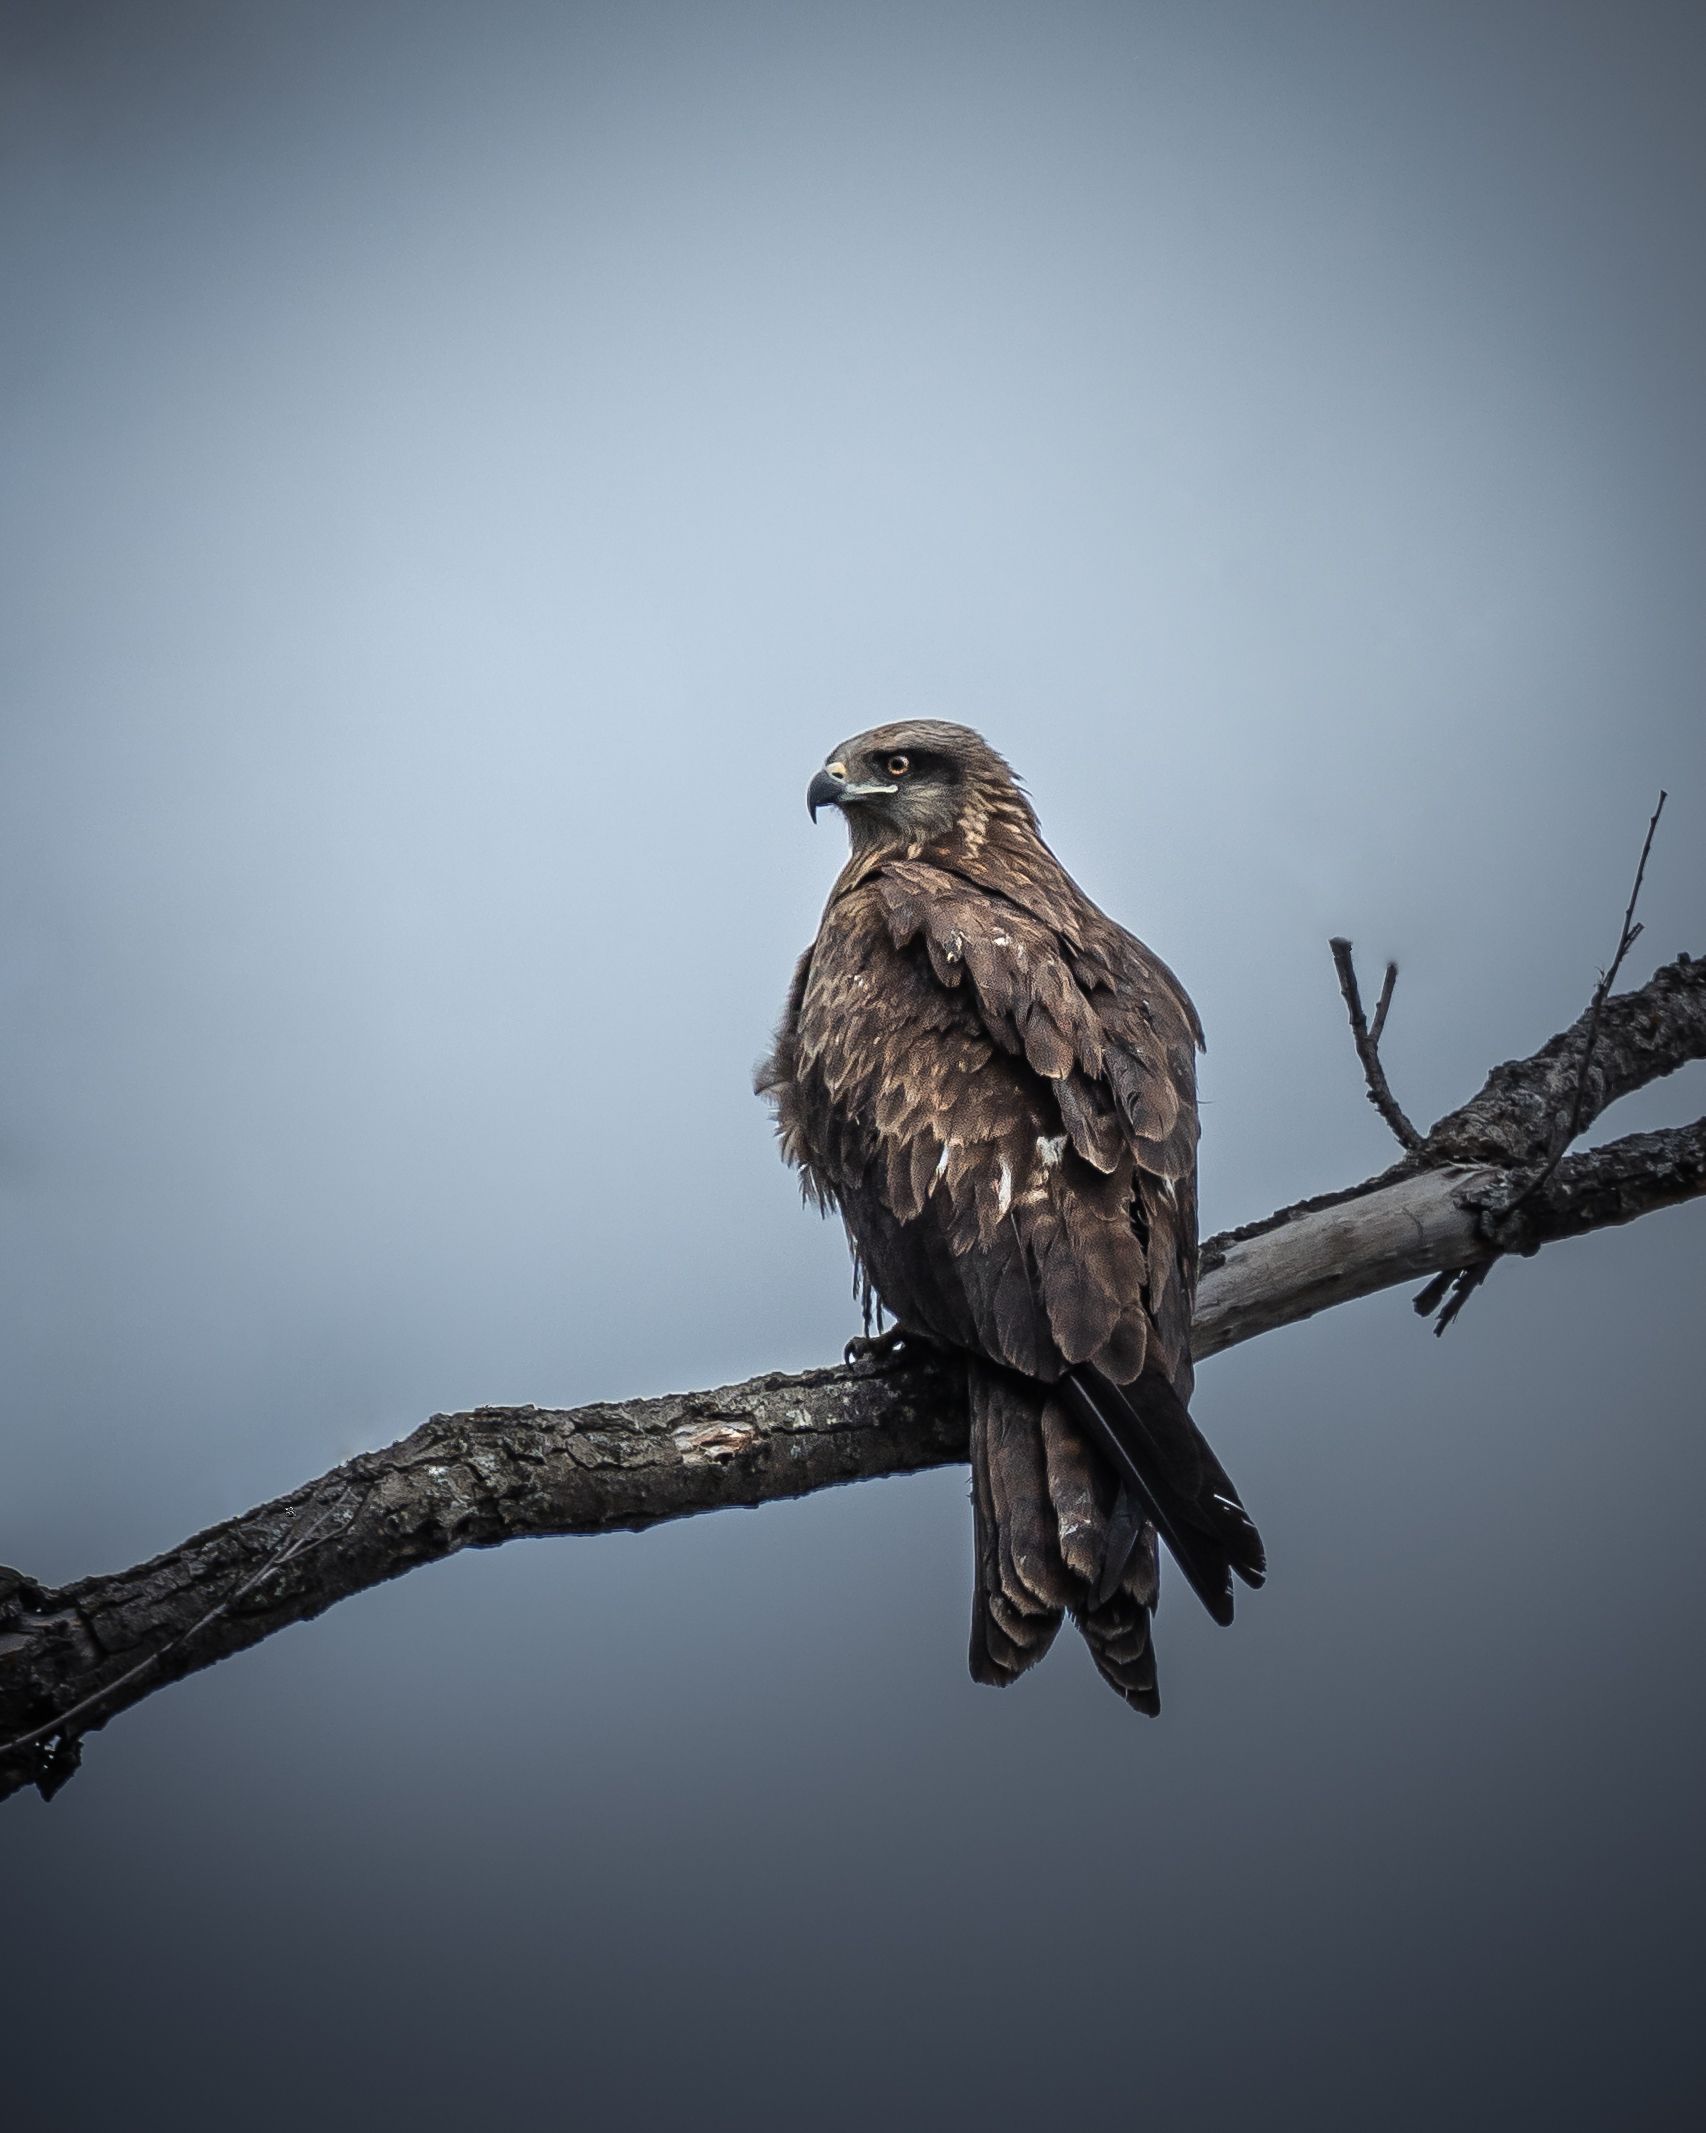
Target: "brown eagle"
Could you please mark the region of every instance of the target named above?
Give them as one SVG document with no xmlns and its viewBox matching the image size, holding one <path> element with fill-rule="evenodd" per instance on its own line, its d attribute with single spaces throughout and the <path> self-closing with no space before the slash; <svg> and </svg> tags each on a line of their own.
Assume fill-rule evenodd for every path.
<svg viewBox="0 0 1706 2133">
<path fill-rule="evenodd" d="M 1215 1620 L 1232 1619 L 1232 1572 L 1259 1586 L 1265 1567 L 1261 1543 L 1225 1471 L 1191 1420 L 1191 1325 L 1197 1254 L 1195 1054 L 1203 1039 L 1195 1010 L 1170 969 L 1088 900 L 1059 864 L 1009 766 L 976 732 L 956 724 L 922 719 L 883 726 L 842 744 L 809 784 L 808 809 L 840 808 L 852 845 L 811 947 L 801 956 L 775 1045 L 756 1086 L 774 1105 L 783 1153 L 820 1205 L 841 1211 L 868 1311 L 873 1297 L 900 1333 L 960 1349 L 968 1359 L 976 1565 L 970 1668 L 976 1680 L 1004 1685 L 1042 1658 L 1066 1612 L 1079 1624 L 1102 1675 L 1137 1710 L 1159 1709 L 1150 1620 L 1158 1589 L 1157 1533 Z"/>
</svg>

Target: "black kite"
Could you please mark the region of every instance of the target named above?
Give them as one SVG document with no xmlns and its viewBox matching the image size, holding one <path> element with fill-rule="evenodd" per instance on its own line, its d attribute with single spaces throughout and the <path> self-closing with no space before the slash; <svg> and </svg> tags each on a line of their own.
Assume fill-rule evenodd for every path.
<svg viewBox="0 0 1706 2133">
<path fill-rule="evenodd" d="M 1085 898 L 1042 840 L 1034 812 L 1005 761 L 969 728 L 934 720 L 883 726 L 843 744 L 811 782 L 807 804 L 842 809 L 853 846 L 812 945 L 801 958 L 774 1050 L 757 1083 L 774 1105 L 784 1154 L 821 1205 L 841 1211 L 863 1286 L 901 1331 L 962 1350 L 968 1359 L 977 1568 L 970 1664 L 977 1680 L 1004 1684 L 1039 1660 L 1069 1611 L 1107 1681 L 1138 1710 L 1159 1708 L 1149 1619 L 1158 1593 L 1157 1531 L 1213 1618 L 1232 1619 L 1232 1571 L 1256 1586 L 1265 1573 L 1261 1544 L 1227 1475 L 1191 1420 L 1190 1331 L 1197 1256 L 1195 1053 L 1202 1039 L 1194 1008 L 1168 967 Z"/>
</svg>

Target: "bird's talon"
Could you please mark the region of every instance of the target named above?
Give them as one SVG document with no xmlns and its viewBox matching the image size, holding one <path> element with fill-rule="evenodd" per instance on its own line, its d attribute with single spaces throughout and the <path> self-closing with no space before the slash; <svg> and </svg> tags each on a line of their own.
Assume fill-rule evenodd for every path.
<svg viewBox="0 0 1706 2133">
<path fill-rule="evenodd" d="M 910 1337 L 903 1328 L 893 1327 L 878 1335 L 853 1337 L 844 1346 L 844 1363 L 849 1366 L 891 1360 L 907 1347 Z"/>
</svg>

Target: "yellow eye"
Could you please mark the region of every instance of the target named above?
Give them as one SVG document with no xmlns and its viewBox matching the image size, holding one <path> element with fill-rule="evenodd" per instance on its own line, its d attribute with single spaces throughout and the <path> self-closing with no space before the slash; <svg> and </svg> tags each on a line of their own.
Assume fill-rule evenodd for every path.
<svg viewBox="0 0 1706 2133">
<path fill-rule="evenodd" d="M 891 754 L 887 761 L 886 767 L 889 777 L 896 779 L 904 777 L 910 769 L 910 758 L 904 753 Z"/>
</svg>

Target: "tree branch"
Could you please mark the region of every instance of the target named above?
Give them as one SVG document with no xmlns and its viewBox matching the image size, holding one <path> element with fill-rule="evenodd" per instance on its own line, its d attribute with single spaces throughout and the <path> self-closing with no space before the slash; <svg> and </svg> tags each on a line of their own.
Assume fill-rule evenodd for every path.
<svg viewBox="0 0 1706 2133">
<path fill-rule="evenodd" d="M 1590 1060 L 1582 1071 L 1591 1007 L 1531 1057 L 1497 1066 L 1473 1098 L 1435 1123 L 1415 1159 L 1418 1164 L 1444 1161 L 1489 1162 L 1525 1169 L 1545 1166 L 1559 1138 L 1573 1125 L 1576 1135 L 1587 1131 L 1610 1104 L 1706 1055 L 1706 962 L 1684 955 L 1659 969 L 1645 987 L 1603 1001 Z"/>
<path fill-rule="evenodd" d="M 562 1410 L 495 1407 L 433 1418 L 395 1446 L 369 1452 L 136 1568 L 48 1589 L 20 1572 L 0 1570 L 0 1798 L 32 1782 L 50 1796 L 77 1768 L 81 1738 L 154 1691 L 420 1564 L 515 1538 L 638 1528 L 703 1511 L 797 1496 L 839 1483 L 964 1460 L 968 1432 L 960 1365 L 944 1354 L 914 1352 L 789 1376 L 770 1374 L 715 1391 Z M 1636 992 L 1603 999 L 1588 1075 L 1578 1075 L 1586 1015 L 1528 1059 L 1505 1065 L 1389 1172 L 1205 1243 L 1193 1343 L 1201 1358 L 1334 1305 L 1437 1272 L 1448 1276 L 1706 1194 L 1706 1120 L 1566 1157 L 1531 1191 L 1532 1163 L 1583 1085 L 1582 1125 L 1617 1097 L 1706 1054 L 1706 965 L 1679 958 Z"/>
<path fill-rule="evenodd" d="M 1554 1138 L 1544 1166 L 1523 1186 L 1518 1203 L 1538 1191 L 1583 1129 L 1587 1078 L 1592 1067 L 1605 1004 L 1625 960 L 1644 929 L 1635 916 L 1656 831 L 1668 796 L 1662 788 L 1645 834 L 1614 954 L 1599 980 L 1586 1013 L 1580 1062 L 1576 1070 L 1571 1110 Z"/>
<path fill-rule="evenodd" d="M 1606 1003 L 1622 965 L 1644 929 L 1634 918 L 1653 844 L 1668 796 L 1662 788 L 1647 826 L 1613 957 L 1601 975 L 1584 1016 L 1579 1019 L 1580 1045 L 1570 1082 L 1567 1111 L 1560 1103 L 1553 1106 L 1546 1124 L 1546 1145 L 1531 1173 L 1508 1194 L 1507 1214 L 1512 1214 L 1542 1189 L 1588 1122 L 1591 1078 Z M 1417 1312 L 1427 1316 L 1443 1303 L 1434 1326 L 1435 1337 L 1443 1336 L 1491 1272 L 1492 1259 L 1437 1275 L 1414 1301 Z"/>
</svg>

